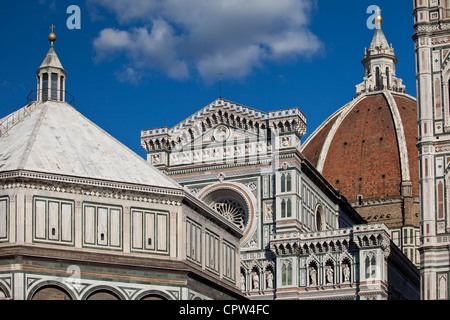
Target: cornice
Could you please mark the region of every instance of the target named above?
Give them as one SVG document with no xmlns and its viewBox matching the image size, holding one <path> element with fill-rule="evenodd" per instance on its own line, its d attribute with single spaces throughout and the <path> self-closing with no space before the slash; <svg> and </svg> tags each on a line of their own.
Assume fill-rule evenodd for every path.
<svg viewBox="0 0 450 320">
<path fill-rule="evenodd" d="M 172 189 L 128 183 L 91 179 L 81 177 L 69 176 L 63 176 L 54 174 L 21 170 L 0 173 L 0 190 L 15 188 L 22 187 L 20 188 L 37 189 L 59 192 L 111 198 L 148 202 L 161 201 L 155 199 L 154 195 L 163 196 L 169 196 L 173 199 L 175 197 L 184 197 L 184 189 Z M 127 192 L 141 195 L 146 193 L 153 195 L 153 197 L 145 196 L 133 196 L 125 194 Z M 169 200 L 167 204 L 174 204 L 181 205 L 179 200 Z"/>
</svg>

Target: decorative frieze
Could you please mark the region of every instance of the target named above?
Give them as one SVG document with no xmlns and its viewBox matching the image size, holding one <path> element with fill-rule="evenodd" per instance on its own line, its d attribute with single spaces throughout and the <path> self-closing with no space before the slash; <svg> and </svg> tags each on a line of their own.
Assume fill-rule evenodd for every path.
<svg viewBox="0 0 450 320">
<path fill-rule="evenodd" d="M 174 196 L 183 196 L 184 191 L 180 190 L 134 184 L 121 183 L 108 181 L 66 176 L 62 176 L 54 174 L 49 174 L 26 171 L 12 171 L 14 172 L 0 173 L 0 181 L 13 178 L 17 179 L 22 178 L 27 180 L 32 179 L 50 182 L 58 182 L 61 184 L 84 186 L 89 186 L 101 188 L 109 188 L 118 189 L 123 192 L 127 191 L 163 194 Z M 25 186 L 30 186 L 34 184 L 31 182 L 19 182 Z M 48 188 L 52 188 L 52 191 L 57 191 L 59 187 L 54 185 Z M 5 185 L 10 185 L 15 182 L 9 182 Z M 59 190 L 62 190 L 61 186 Z M 69 190 L 68 188 L 63 190 Z"/>
<path fill-rule="evenodd" d="M 351 243 L 355 244 L 358 248 L 375 247 L 381 247 L 389 256 L 389 251 L 390 242 L 389 231 L 384 224 L 371 224 L 367 225 L 357 225 L 351 228 L 333 230 L 313 233 L 289 232 L 278 233 L 271 235 L 271 250 L 277 255 L 298 255 L 302 254 L 302 250 L 308 250 L 324 252 L 333 252 L 337 246 L 340 247 L 344 246 L 348 248 Z"/>
<path fill-rule="evenodd" d="M 4 190 L 20 188 L 56 192 L 77 195 L 81 195 L 100 198 L 106 198 L 120 200 L 136 201 L 141 202 L 168 205 L 181 206 L 181 201 L 166 199 L 151 197 L 142 195 L 143 192 L 150 191 L 153 193 L 154 188 L 138 187 L 134 190 L 131 188 L 124 188 L 117 192 L 99 190 L 94 187 L 101 187 L 103 188 L 112 186 L 109 183 L 93 184 L 91 188 L 85 189 L 79 186 L 71 186 L 65 183 L 72 183 L 74 180 L 62 178 L 58 181 L 63 182 L 59 185 L 55 185 L 50 181 L 57 181 L 56 176 L 52 177 L 55 178 L 47 182 L 33 182 L 29 181 L 25 182 L 6 182 L 1 185 L 1 175 L 0 177 L 0 190 Z M 22 173 L 15 175 L 8 175 L 8 178 L 29 176 Z M 185 193 L 176 191 L 168 193 L 177 196 L 181 196 Z M 41 178 L 47 178 L 47 175 L 32 174 L 31 176 L 38 176 Z M 133 191 L 139 192 L 138 196 L 126 192 Z M 115 185 L 117 189 L 119 185 Z"/>
</svg>

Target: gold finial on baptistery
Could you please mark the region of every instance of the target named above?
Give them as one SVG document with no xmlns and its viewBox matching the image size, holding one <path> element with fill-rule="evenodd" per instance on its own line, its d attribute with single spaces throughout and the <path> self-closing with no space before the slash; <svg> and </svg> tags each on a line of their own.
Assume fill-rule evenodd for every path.
<svg viewBox="0 0 450 320">
<path fill-rule="evenodd" d="M 52 45 L 53 45 L 53 44 L 56 40 L 56 36 L 53 31 L 55 27 L 52 23 L 52 26 L 49 28 L 53 30 L 52 31 L 48 37 L 48 38 Z"/>
</svg>

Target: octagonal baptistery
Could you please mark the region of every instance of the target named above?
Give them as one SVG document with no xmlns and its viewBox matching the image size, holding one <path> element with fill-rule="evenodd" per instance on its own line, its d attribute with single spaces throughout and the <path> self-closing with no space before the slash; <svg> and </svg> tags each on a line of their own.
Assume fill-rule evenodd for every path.
<svg viewBox="0 0 450 320">
<path fill-rule="evenodd" d="M 238 227 L 147 162 L 88 119 L 66 100 L 69 96 L 65 90 L 66 73 L 55 52 L 52 35 L 52 44 L 43 64 L 37 71 L 38 90 L 33 92 L 27 105 L 0 120 L 0 266 L 0 299 L 25 300 L 230 300 L 245 299 L 240 290 L 240 260 L 239 249 L 242 232 Z"/>
<path fill-rule="evenodd" d="M 328 118 L 305 142 L 302 147 L 302 153 L 323 175 L 356 209 L 369 223 L 383 222 L 390 228 L 393 240 L 415 264 L 419 265 L 419 255 L 416 249 L 419 243 L 419 182 L 418 155 L 416 146 L 418 133 L 417 126 L 417 106 L 416 99 L 406 94 L 402 80 L 395 77 L 395 65 L 397 61 L 392 46 L 389 46 L 381 28 L 381 23 L 378 23 L 371 46 L 365 53 L 365 57 L 362 62 L 365 68 L 364 82 L 356 87 L 356 97 Z"/>
</svg>

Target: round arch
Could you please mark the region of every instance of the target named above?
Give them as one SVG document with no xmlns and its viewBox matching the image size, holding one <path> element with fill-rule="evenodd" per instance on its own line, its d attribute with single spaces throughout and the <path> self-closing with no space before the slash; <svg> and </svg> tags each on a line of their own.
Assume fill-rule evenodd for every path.
<svg viewBox="0 0 450 320">
<path fill-rule="evenodd" d="M 85 293 L 82 300 L 126 300 L 126 299 L 122 293 L 121 293 L 116 289 L 112 287 L 104 286 L 98 286 L 90 289 Z"/>
<path fill-rule="evenodd" d="M 245 214 L 245 217 L 237 221 L 242 221 L 241 225 L 244 232 L 241 242 L 245 242 L 256 229 L 257 225 L 255 217 L 257 213 L 257 200 L 250 190 L 242 184 L 238 183 L 219 183 L 207 187 L 200 192 L 198 197 L 210 206 L 214 206 L 216 204 L 221 204 L 225 203 L 232 208 L 234 202 L 238 204 L 238 208 L 235 208 L 234 213 Z M 220 213 L 221 208 L 215 209 Z M 228 211 L 230 216 L 233 212 Z M 232 219 L 228 218 L 228 219 L 234 223 Z M 227 213 L 225 213 L 225 217 L 227 217 Z"/>
<path fill-rule="evenodd" d="M 52 281 L 45 281 L 36 285 L 33 289 L 29 291 L 28 295 L 27 300 L 76 300 L 74 293 L 64 284 L 60 282 Z"/>
<path fill-rule="evenodd" d="M 149 290 L 139 294 L 135 299 L 136 300 L 173 300 L 173 298 L 168 294 L 164 292 L 156 290 Z"/>
<path fill-rule="evenodd" d="M 7 299 L 11 298 L 11 294 L 10 292 L 5 285 L 3 285 L 0 281 L 0 300 L 3 299 Z"/>
</svg>

